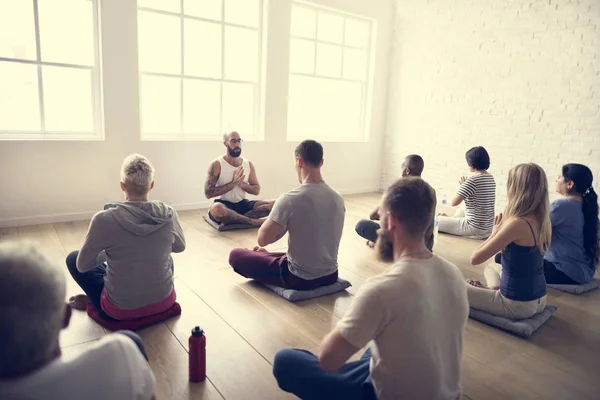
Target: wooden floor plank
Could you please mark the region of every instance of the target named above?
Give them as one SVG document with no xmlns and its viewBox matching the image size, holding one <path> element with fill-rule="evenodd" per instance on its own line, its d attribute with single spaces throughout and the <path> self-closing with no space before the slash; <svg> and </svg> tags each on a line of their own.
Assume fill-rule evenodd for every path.
<svg viewBox="0 0 600 400">
<path fill-rule="evenodd" d="M 216 399 L 286 399 L 292 397 L 279 390 L 272 376 L 271 363 L 276 352 L 285 347 L 298 347 L 317 352 L 322 338 L 345 312 L 365 280 L 384 271 L 387 266 L 377 261 L 375 251 L 367 248 L 363 239 L 354 232 L 355 223 L 367 216 L 379 202 L 381 193 L 346 196 L 346 220 L 339 253 L 340 276 L 351 281 L 354 286 L 346 292 L 294 304 L 280 298 L 263 287 L 233 273 L 228 263 L 229 252 L 236 247 L 251 248 L 256 242 L 256 229 L 219 233 L 202 219 L 205 210 L 179 212 L 188 246 L 185 253 L 174 255 L 177 294 L 183 309 L 182 316 L 141 332 L 149 350 L 152 367 L 157 377 L 159 399 L 183 398 Z M 600 390 L 598 375 L 600 368 L 600 289 L 578 297 L 549 289 L 547 301 L 560 307 L 543 327 L 527 341 L 472 320 L 468 322 L 464 344 L 463 371 L 463 399 L 596 399 Z M 67 252 L 79 248 L 85 236 L 88 220 L 71 223 L 0 229 L 0 240 L 32 240 L 38 242 L 42 251 L 55 262 L 63 265 Z M 70 327 L 61 334 L 62 355 L 68 359 L 79 355 L 106 333 L 82 312 L 75 311 Z M 466 278 L 483 278 L 483 266 L 470 266 L 470 254 L 482 241 L 440 234 L 434 249 L 436 253 L 456 264 Z M 187 380 L 187 342 L 191 328 L 199 323 L 207 330 L 208 382 L 203 385 L 190 385 Z M 81 292 L 66 270 L 68 295 Z M 268 248 L 272 251 L 287 249 L 287 237 Z"/>
<path fill-rule="evenodd" d="M 180 399 L 189 398 L 207 400 L 215 400 L 223 398 L 211 381 L 209 376 L 203 383 L 193 383 L 189 381 L 188 364 L 188 353 L 185 348 L 163 323 L 138 332 L 144 343 L 148 356 L 150 366 L 156 378 L 157 386 L 155 394 L 158 399 Z"/>
<path fill-rule="evenodd" d="M 176 283 L 176 287 L 179 301 L 184 305 L 181 317 L 167 321 L 167 325 L 186 349 L 191 330 L 194 326 L 199 325 L 205 330 L 207 339 L 207 376 L 226 399 L 269 399 L 288 398 L 280 393 L 271 372 L 271 364 L 262 356 L 227 323 L 224 319 L 208 306 L 191 290 L 178 279 Z"/>
</svg>

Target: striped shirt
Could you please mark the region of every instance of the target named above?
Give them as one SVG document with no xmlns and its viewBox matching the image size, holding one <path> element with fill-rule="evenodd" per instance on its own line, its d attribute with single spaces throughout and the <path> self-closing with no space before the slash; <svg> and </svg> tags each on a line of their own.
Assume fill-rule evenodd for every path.
<svg viewBox="0 0 600 400">
<path fill-rule="evenodd" d="M 495 212 L 495 192 L 496 186 L 495 181 L 492 175 L 486 173 L 484 174 L 476 174 L 467 178 L 460 188 L 457 193 L 464 199 L 466 207 L 466 217 L 468 225 L 478 229 L 490 232 L 493 227 Z"/>
</svg>

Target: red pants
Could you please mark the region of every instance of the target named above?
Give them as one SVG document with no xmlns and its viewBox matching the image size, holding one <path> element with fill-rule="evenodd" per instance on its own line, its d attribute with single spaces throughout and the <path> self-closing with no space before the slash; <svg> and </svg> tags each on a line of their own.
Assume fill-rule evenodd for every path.
<svg viewBox="0 0 600 400">
<path fill-rule="evenodd" d="M 331 285 L 337 281 L 338 276 L 338 272 L 319 278 L 311 280 L 306 280 L 298 277 L 291 273 L 288 268 L 288 262 L 286 253 L 273 253 L 241 249 L 235 249 L 231 251 L 229 261 L 235 272 L 247 278 L 253 279 L 261 282 L 285 288 L 300 290 L 311 290 L 323 286 Z"/>
</svg>

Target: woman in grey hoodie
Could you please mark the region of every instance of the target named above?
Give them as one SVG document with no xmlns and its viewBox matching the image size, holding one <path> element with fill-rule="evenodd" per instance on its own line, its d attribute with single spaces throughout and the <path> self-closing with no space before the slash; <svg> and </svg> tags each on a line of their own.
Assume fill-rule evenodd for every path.
<svg viewBox="0 0 600 400">
<path fill-rule="evenodd" d="M 185 251 L 185 240 L 176 211 L 161 201 L 148 201 L 148 193 L 153 187 L 154 168 L 144 156 L 133 153 L 124 160 L 121 171 L 121 185 L 125 198 L 124 202 L 106 204 L 103 211 L 96 213 L 92 218 L 86 238 L 81 250 L 72 252 L 66 261 L 69 272 L 87 296 L 82 295 L 69 299 L 73 308 L 84 308 L 88 300 L 101 316 L 109 320 L 123 320 L 139 318 L 165 311 L 175 303 L 176 297 L 173 281 L 173 260 L 170 254 Z"/>
</svg>

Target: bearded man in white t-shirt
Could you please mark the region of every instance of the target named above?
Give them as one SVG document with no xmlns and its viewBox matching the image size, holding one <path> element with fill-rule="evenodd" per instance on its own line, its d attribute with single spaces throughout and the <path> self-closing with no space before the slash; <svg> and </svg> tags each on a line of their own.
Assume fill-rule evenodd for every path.
<svg viewBox="0 0 600 400">
<path fill-rule="evenodd" d="M 382 224 L 376 246 L 379 257 L 382 261 L 395 263 L 383 273 L 370 279 L 363 284 L 346 314 L 338 323 L 336 327 L 323 341 L 319 357 L 303 350 L 288 349 L 278 352 L 274 362 L 274 374 L 281 389 L 304 399 L 380 399 L 443 400 L 458 399 L 462 393 L 460 383 L 463 335 L 468 316 L 467 290 L 462 275 L 456 266 L 432 253 L 425 244 L 424 233 L 433 221 L 436 201 L 435 192 L 426 182 L 419 178 L 408 177 L 398 181 L 387 190 L 383 197 L 380 210 Z M 350 357 L 365 346 L 369 346 L 359 361 L 346 363 Z"/>
<path fill-rule="evenodd" d="M 216 198 L 215 202 L 210 206 L 208 215 L 210 219 L 222 225 L 233 224 L 245 224 L 257 227 L 262 225 L 273 207 L 274 201 L 254 200 L 245 199 L 247 194 L 258 196 L 261 188 L 257 177 L 256 170 L 252 162 L 241 157 L 243 141 L 239 133 L 234 131 L 224 135 L 223 143 L 226 148 L 225 155 L 214 160 L 210 164 L 204 188 L 206 199 Z"/>
<path fill-rule="evenodd" d="M 154 398 L 155 378 L 147 362 L 147 357 L 141 338 L 132 332 L 124 331 L 107 335 L 88 347 L 84 353 L 73 359 L 67 360 L 62 358 L 59 343 L 59 332 L 68 326 L 72 310 L 65 302 L 65 277 L 62 269 L 52 263 L 32 246 L 11 242 L 0 244 L 0 271 L 2 275 L 0 282 L 0 399 L 26 399 L 30 400 L 53 399 L 73 400 L 78 399 L 94 400 L 121 399 L 149 400 Z"/>
</svg>

